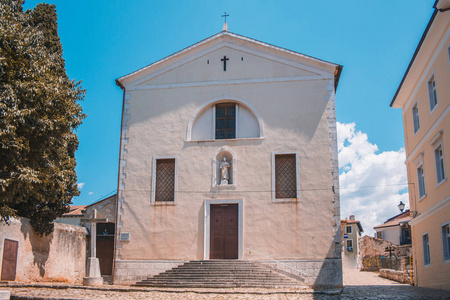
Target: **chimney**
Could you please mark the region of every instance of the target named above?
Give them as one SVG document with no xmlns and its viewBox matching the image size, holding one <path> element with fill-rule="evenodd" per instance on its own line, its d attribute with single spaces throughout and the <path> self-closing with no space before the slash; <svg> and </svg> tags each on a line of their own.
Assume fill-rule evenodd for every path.
<svg viewBox="0 0 450 300">
<path fill-rule="evenodd" d="M 354 215 L 350 215 L 349 218 L 350 221 L 355 221 L 355 216 Z"/>
</svg>

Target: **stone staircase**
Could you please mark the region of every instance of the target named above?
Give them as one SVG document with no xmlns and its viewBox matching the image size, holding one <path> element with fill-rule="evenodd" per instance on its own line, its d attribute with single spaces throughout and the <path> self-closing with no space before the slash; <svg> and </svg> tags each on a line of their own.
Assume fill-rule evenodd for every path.
<svg viewBox="0 0 450 300">
<path fill-rule="evenodd" d="M 301 280 L 295 279 L 279 273 L 272 269 L 256 262 L 240 260 L 200 260 L 198 261 L 191 261 L 167 271 L 147 279 L 138 282 L 133 286 L 160 287 L 168 287 L 217 288 L 247 287 L 264 288 L 295 287 L 305 287 Z"/>
</svg>

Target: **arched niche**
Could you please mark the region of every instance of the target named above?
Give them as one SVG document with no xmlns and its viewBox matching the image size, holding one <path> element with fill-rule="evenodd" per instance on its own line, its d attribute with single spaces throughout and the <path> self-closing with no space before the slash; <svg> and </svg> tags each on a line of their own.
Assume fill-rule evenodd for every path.
<svg viewBox="0 0 450 300">
<path fill-rule="evenodd" d="M 231 104 L 235 105 L 235 137 L 231 139 L 259 138 L 263 138 L 264 136 L 262 119 L 256 111 L 248 103 L 235 99 L 225 98 L 227 99 L 213 100 L 209 101 L 201 105 L 194 113 L 189 122 L 187 130 L 187 141 L 219 140 L 219 138 L 216 139 L 216 106 L 222 104 Z"/>
<path fill-rule="evenodd" d="M 214 156 L 212 160 L 212 187 L 227 188 L 236 188 L 236 174 L 237 162 L 235 153 L 230 148 L 226 147 L 222 147 L 216 151 Z M 221 162 L 222 164 L 225 158 L 229 165 L 228 170 L 229 179 L 227 184 L 223 184 L 222 179 Z"/>
</svg>

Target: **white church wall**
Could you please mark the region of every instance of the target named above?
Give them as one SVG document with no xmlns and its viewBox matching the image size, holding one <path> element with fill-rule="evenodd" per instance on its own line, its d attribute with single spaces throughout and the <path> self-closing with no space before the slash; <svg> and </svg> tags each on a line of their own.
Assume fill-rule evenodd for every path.
<svg viewBox="0 0 450 300">
<path fill-rule="evenodd" d="M 261 260 L 257 252 L 274 259 L 298 262 L 300 267 L 311 266 L 311 285 L 317 280 L 319 272 L 331 273 L 339 281 L 340 248 L 339 215 L 339 196 L 332 191 L 338 191 L 336 139 L 334 107 L 334 76 L 332 71 L 312 74 L 313 67 L 298 68 L 298 61 L 290 60 L 291 65 L 277 63 L 266 58 L 278 52 L 270 50 L 266 54 L 254 56 L 251 49 L 230 51 L 226 46 L 205 55 L 189 64 L 189 71 L 196 76 L 194 84 L 184 69 L 157 66 L 155 71 L 169 70 L 176 82 L 170 86 L 148 79 L 137 86 L 130 80 L 125 80 L 128 99 L 127 120 L 124 124 L 126 144 L 122 143 L 123 168 L 120 175 L 119 222 L 117 234 L 130 233 L 131 240 L 117 243 L 115 282 L 137 281 L 140 274 L 132 274 L 132 268 L 125 265 L 146 260 L 147 269 L 162 269 L 173 261 L 204 259 L 207 252 L 205 221 L 208 217 L 205 207 L 206 199 L 242 199 L 242 259 Z M 272 153 L 291 152 L 298 153 L 299 187 L 297 201 L 274 203 L 272 199 Z M 258 117 L 244 106 L 239 105 L 238 136 L 243 138 L 224 140 L 204 140 L 203 136 L 213 135 L 208 126 L 213 107 L 202 110 L 205 103 L 229 99 L 241 102 L 252 108 Z M 176 205 L 151 205 L 153 159 L 157 157 L 177 157 L 177 176 Z M 233 184 L 225 188 L 214 187 L 215 167 L 212 160 L 222 148 L 229 148 L 234 154 Z M 226 73 L 217 62 L 226 55 L 231 57 Z M 258 68 L 258 76 L 249 82 L 246 78 L 251 68 Z M 190 56 L 180 57 L 173 63 L 184 67 L 183 60 Z M 198 111 L 202 112 L 196 120 L 191 119 Z M 233 81 L 234 74 L 239 74 L 240 81 Z M 259 132 L 259 138 L 245 138 Z M 290 55 L 283 54 L 286 63 Z M 189 137 L 189 123 L 193 126 Z"/>
</svg>

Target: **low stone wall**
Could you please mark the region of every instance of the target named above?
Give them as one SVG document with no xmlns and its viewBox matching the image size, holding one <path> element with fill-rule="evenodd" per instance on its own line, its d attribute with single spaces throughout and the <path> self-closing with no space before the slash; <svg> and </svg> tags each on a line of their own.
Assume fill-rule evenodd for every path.
<svg viewBox="0 0 450 300">
<path fill-rule="evenodd" d="M 404 245 L 400 246 L 392 246 L 393 254 L 393 256 L 406 257 L 412 255 L 412 249 L 411 245 Z"/>
<path fill-rule="evenodd" d="M 21 218 L 19 219 L 10 219 L 9 224 L 0 221 L 0 253 L 2 258 L 5 238 L 6 239 L 18 242 L 18 250 L 16 270 L 16 281 L 21 282 L 32 282 L 47 281 L 71 283 L 80 283 L 85 275 L 86 255 L 86 238 L 87 232 L 85 228 L 80 226 L 55 223 L 54 231 L 49 236 L 40 236 L 36 235 L 27 218 Z M 2 262 L 0 259 L 0 271 Z"/>
<path fill-rule="evenodd" d="M 398 271 L 390 269 L 380 269 L 380 276 L 384 278 L 385 278 L 399 282 L 410 284 L 411 284 L 411 278 L 409 272 L 405 271 Z"/>
<path fill-rule="evenodd" d="M 342 270 L 342 259 L 325 259 L 323 260 L 281 260 L 277 263 L 272 261 L 264 260 L 260 260 L 257 262 L 271 267 L 292 275 L 292 277 L 303 279 L 305 285 L 312 287 L 342 287 L 343 283 Z"/>
<path fill-rule="evenodd" d="M 142 280 L 159 274 L 165 271 L 181 265 L 188 261 L 178 260 L 180 261 L 170 260 L 118 260 L 116 262 L 114 276 L 114 283 L 130 285 Z"/>
</svg>

